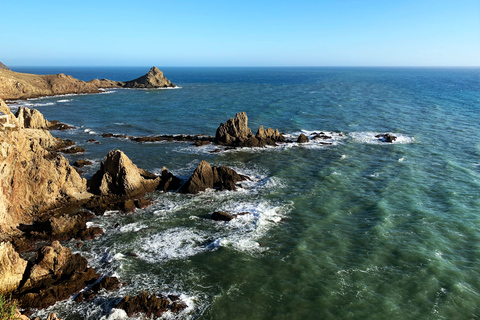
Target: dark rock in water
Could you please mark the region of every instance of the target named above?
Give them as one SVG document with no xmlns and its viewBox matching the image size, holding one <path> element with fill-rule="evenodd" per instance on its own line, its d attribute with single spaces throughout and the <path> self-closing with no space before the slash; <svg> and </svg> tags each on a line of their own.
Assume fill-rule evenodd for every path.
<svg viewBox="0 0 480 320">
<path fill-rule="evenodd" d="M 308 137 L 305 134 L 301 133 L 297 140 L 297 143 L 308 143 L 309 141 Z"/>
<path fill-rule="evenodd" d="M 195 142 L 194 140 L 194 145 L 196 146 L 200 146 L 209 145 L 211 142 L 207 140 L 196 140 Z"/>
<path fill-rule="evenodd" d="M 100 142 L 96 141 L 98 140 L 92 139 L 88 139 L 86 142 L 98 144 L 100 144 Z"/>
<path fill-rule="evenodd" d="M 77 147 L 73 146 L 75 147 L 71 147 L 63 149 L 57 150 L 59 152 L 69 154 L 82 153 L 86 152 L 85 148 Z"/>
<path fill-rule="evenodd" d="M 153 201 L 145 199 L 141 198 L 143 199 L 138 199 L 134 200 L 134 203 L 137 208 L 142 209 L 150 206 L 151 204 L 152 206 Z"/>
<path fill-rule="evenodd" d="M 391 135 L 387 133 L 383 134 L 381 134 L 374 136 L 383 142 L 392 143 L 398 138 L 395 136 Z"/>
<path fill-rule="evenodd" d="M 160 182 L 160 178 L 151 173 L 139 168 L 120 150 L 111 150 L 105 158 L 99 170 L 93 175 L 91 179 L 87 181 L 87 186 L 90 192 L 97 195 L 116 195 L 125 196 L 129 198 L 139 195 L 154 191 Z"/>
<path fill-rule="evenodd" d="M 10 68 L 6 66 L 6 65 L 1 62 L 0 63 L 0 69 L 6 70 L 10 70 Z"/>
<path fill-rule="evenodd" d="M 226 212 L 218 211 L 212 214 L 211 218 L 216 221 L 229 221 L 233 219 L 235 217 L 230 214 Z"/>
<path fill-rule="evenodd" d="M 73 166 L 80 168 L 81 168 L 87 165 L 92 165 L 93 163 L 92 161 L 88 160 L 78 160 L 74 162 Z"/>
<path fill-rule="evenodd" d="M 128 316 L 132 316 L 138 313 L 143 313 L 149 317 L 151 316 L 160 317 L 165 311 L 169 310 L 173 312 L 178 312 L 186 308 L 186 305 L 180 302 L 174 302 L 170 304 L 170 300 L 165 297 L 158 297 L 153 294 L 149 296 L 147 292 L 143 291 L 139 295 L 132 297 L 128 295 L 121 300 L 121 302 L 114 308 L 125 310 Z"/>
<path fill-rule="evenodd" d="M 195 194 L 204 191 L 208 188 L 215 188 L 221 190 L 236 190 L 236 183 L 247 179 L 247 177 L 240 175 L 233 170 L 227 167 L 211 167 L 210 164 L 205 161 L 201 161 L 188 181 L 181 187 L 180 192 L 183 193 L 188 193 Z"/>
<path fill-rule="evenodd" d="M 313 138 L 311 139 L 314 140 L 325 140 L 332 139 L 332 136 L 329 136 L 322 132 L 319 133 L 321 134 L 315 134 Z"/>
<path fill-rule="evenodd" d="M 52 120 L 51 122 L 50 120 L 50 125 L 48 129 L 51 130 L 58 130 L 63 131 L 72 129 L 76 129 L 76 127 L 67 125 L 68 124 L 60 123 L 60 122 L 56 120 Z"/>
<path fill-rule="evenodd" d="M 73 255 L 70 250 L 60 245 L 59 241 L 54 241 L 51 245 L 41 248 L 37 253 L 35 260 L 27 266 L 27 270 L 24 275 L 24 279 L 19 287 L 14 293 L 13 297 L 18 299 L 20 306 L 24 308 L 45 308 L 52 305 L 57 301 L 65 300 L 82 289 L 96 281 L 99 277 L 92 268 L 87 267 L 87 260 L 78 254 Z"/>
<path fill-rule="evenodd" d="M 99 291 L 103 289 L 108 291 L 112 291 L 118 289 L 120 286 L 120 282 L 117 277 L 113 277 L 105 276 L 98 282 L 93 285 L 87 290 L 81 292 L 76 296 L 74 300 L 77 302 L 87 301 L 91 301 Z"/>
<path fill-rule="evenodd" d="M 179 189 L 181 186 L 181 182 L 179 178 L 175 176 L 164 167 L 163 166 L 159 184 L 157 187 L 157 190 L 160 190 L 165 192 L 169 191 L 173 191 Z"/>
</svg>

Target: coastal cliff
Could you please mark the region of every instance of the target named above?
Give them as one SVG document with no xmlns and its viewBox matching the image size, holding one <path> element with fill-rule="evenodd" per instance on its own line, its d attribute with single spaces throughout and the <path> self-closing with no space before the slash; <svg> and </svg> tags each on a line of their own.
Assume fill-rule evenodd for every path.
<svg viewBox="0 0 480 320">
<path fill-rule="evenodd" d="M 0 69 L 6 70 L 10 70 L 10 68 L 9 68 L 4 64 L 1 62 L 0 63 Z"/>
<path fill-rule="evenodd" d="M 47 210 L 52 209 L 63 203 L 82 198 L 86 193 L 86 182 L 68 162 L 64 157 L 46 149 L 56 146 L 60 142 L 47 131 L 40 129 L 28 129 L 22 128 L 6 104 L 0 99 L 0 231 L 5 234 L 10 234 L 19 223 L 28 223 L 32 221 L 35 215 Z"/>
<path fill-rule="evenodd" d="M 104 79 L 99 80 L 95 79 L 87 82 L 79 80 L 71 76 L 63 74 L 49 75 L 40 75 L 14 72 L 9 70 L 0 68 L 0 99 L 8 100 L 23 99 L 66 94 L 75 94 L 98 93 L 105 88 L 160 88 L 177 87 L 169 81 L 157 67 L 152 67 L 145 75 L 133 80 L 123 82 Z"/>
</svg>

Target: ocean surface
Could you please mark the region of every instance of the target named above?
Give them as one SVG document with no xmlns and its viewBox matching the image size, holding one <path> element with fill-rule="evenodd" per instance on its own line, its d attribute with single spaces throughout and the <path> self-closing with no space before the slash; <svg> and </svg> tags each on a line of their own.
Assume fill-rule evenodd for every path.
<svg viewBox="0 0 480 320">
<path fill-rule="evenodd" d="M 104 228 L 105 235 L 78 248 L 75 241 L 64 242 L 66 246 L 88 258 L 89 264 L 102 273 L 118 277 L 126 285 L 116 292 L 103 292 L 90 303 L 60 302 L 38 316 L 54 310 L 63 319 L 122 319 L 122 313 L 111 309 L 126 294 L 135 295 L 144 290 L 150 293 L 179 295 L 189 306 L 179 315 L 165 314 L 166 319 L 480 319 L 480 68 L 164 68 L 158 66 L 170 80 L 181 88 L 168 90 L 108 90 L 102 94 L 71 95 L 21 101 L 10 105 L 14 110 L 19 104 L 38 109 L 50 120 L 56 120 L 76 126 L 75 130 L 51 133 L 74 141 L 88 151 L 84 154 L 67 156 L 69 160 L 92 159 L 96 164 L 85 168 L 86 179 L 94 173 L 110 149 L 121 149 L 137 166 L 159 174 L 163 165 L 185 181 L 202 159 L 216 165 L 226 165 L 251 178 L 236 191 L 215 192 L 211 190 L 195 196 L 160 192 L 149 194 L 156 204 L 131 214 L 122 214 L 113 211 L 95 218 L 90 224 Z M 138 136 L 165 134 L 214 134 L 217 127 L 240 111 L 246 111 L 254 134 L 260 126 L 276 128 L 290 136 L 325 132 L 332 137 L 327 146 L 313 140 L 303 146 L 293 143 L 270 148 L 227 150 L 212 155 L 215 145 L 197 147 L 185 142 L 138 143 L 124 139 L 102 138 L 101 133 L 114 133 Z M 145 74 L 150 67 L 140 68 L 16 67 L 14 71 L 45 74 L 62 72 L 84 80 L 99 78 L 130 80 Z M 216 222 L 208 218 L 213 211 L 250 212 L 230 222 Z M 391 132 L 399 138 L 392 144 L 378 141 L 375 134 Z M 91 138 L 98 140 L 100 144 L 86 143 Z"/>
</svg>

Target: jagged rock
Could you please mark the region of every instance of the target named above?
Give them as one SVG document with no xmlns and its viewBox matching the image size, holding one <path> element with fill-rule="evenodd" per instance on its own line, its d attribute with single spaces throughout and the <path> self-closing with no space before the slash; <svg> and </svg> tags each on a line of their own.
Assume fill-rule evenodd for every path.
<svg viewBox="0 0 480 320">
<path fill-rule="evenodd" d="M 89 196 L 86 192 L 86 180 L 81 178 L 65 158 L 45 149 L 47 145 L 54 144 L 54 140 L 47 131 L 35 129 L 22 129 L 18 124 L 17 120 L 2 100 L 0 100 L 0 114 L 12 127 L 0 131 L 0 231 L 8 233 L 13 231 L 14 227 L 21 223 L 31 223 L 37 215 L 48 210 L 76 201 Z"/>
<path fill-rule="evenodd" d="M 5 70 L 11 71 L 10 70 L 10 68 L 6 66 L 6 65 L 1 62 L 0 63 L 0 69 Z"/>
<path fill-rule="evenodd" d="M 297 143 L 308 143 L 309 141 L 308 137 L 305 134 L 301 133 L 297 140 Z"/>
<path fill-rule="evenodd" d="M 99 277 L 92 268 L 87 267 L 87 260 L 78 254 L 72 255 L 70 249 L 61 246 L 58 241 L 54 241 L 51 245 L 41 248 L 37 253 L 34 262 L 28 267 L 21 285 L 14 294 L 13 297 L 19 300 L 20 306 L 27 308 L 44 308 L 54 304 L 57 301 L 66 299 L 88 285 L 96 281 Z"/>
<path fill-rule="evenodd" d="M 132 297 L 128 295 L 122 299 L 120 303 L 116 307 L 117 309 L 121 309 L 125 310 L 128 316 L 131 316 L 138 313 L 142 313 L 147 315 L 148 317 L 152 316 L 159 317 L 166 311 L 169 310 L 173 312 L 178 312 L 186 308 L 185 304 L 181 302 L 176 302 L 170 303 L 169 299 L 165 297 L 158 297 L 153 294 L 149 296 L 147 292 L 143 291 L 139 295 Z"/>
<path fill-rule="evenodd" d="M 87 151 L 83 148 L 74 146 L 72 147 L 70 147 L 62 149 L 56 150 L 59 152 L 69 154 L 83 153 Z"/>
<path fill-rule="evenodd" d="M 21 128 L 38 129 L 47 129 L 51 126 L 50 122 L 45 119 L 44 118 L 42 113 L 36 109 L 30 109 L 26 107 L 19 107 L 15 115 L 18 120 L 19 125 Z"/>
<path fill-rule="evenodd" d="M 81 292 L 76 296 L 74 300 L 77 302 L 88 301 L 92 300 L 97 293 L 101 290 L 104 289 L 108 291 L 112 291 L 118 289 L 120 286 L 120 281 L 115 277 L 104 276 L 100 281 L 96 283 L 86 290 Z"/>
<path fill-rule="evenodd" d="M 175 176 L 171 173 L 164 167 L 163 166 L 160 181 L 160 182 L 156 190 L 160 190 L 165 192 L 170 191 L 176 190 L 181 187 L 181 182 L 179 178 Z"/>
<path fill-rule="evenodd" d="M 256 138 L 260 140 L 272 140 L 276 142 L 282 142 L 285 140 L 282 134 L 276 129 L 269 128 L 265 130 L 262 125 L 260 126 L 256 135 Z"/>
<path fill-rule="evenodd" d="M 251 131 L 248 127 L 248 118 L 245 112 L 241 112 L 236 114 L 235 119 L 231 118 L 226 122 L 220 125 L 217 129 L 215 137 L 215 140 L 217 143 L 229 145 L 245 141 L 247 139 L 253 135 Z"/>
<path fill-rule="evenodd" d="M 160 183 L 160 178 L 142 169 L 139 169 L 121 150 L 111 150 L 105 158 L 104 162 L 102 162 L 101 167 L 87 183 L 89 191 L 97 195 L 119 195 L 129 197 L 129 198 L 149 192 L 154 191 Z"/>
<path fill-rule="evenodd" d="M 195 194 L 204 191 L 208 188 L 215 188 L 221 190 L 236 190 L 236 183 L 245 180 L 247 177 L 240 175 L 233 170 L 227 167 L 211 167 L 209 163 L 205 161 L 201 161 L 188 181 L 181 187 L 180 192 L 183 193 L 188 193 Z"/>
<path fill-rule="evenodd" d="M 27 265 L 27 261 L 23 260 L 18 254 L 15 250 L 10 242 L 4 242 L 0 244 L 0 294 L 5 295 L 5 296 L 16 289 L 20 283 L 22 279 Z"/>
<path fill-rule="evenodd" d="M 106 79 L 100 79 L 102 80 L 95 79 L 88 82 L 90 84 L 94 85 L 99 88 L 158 88 L 177 87 L 169 81 L 157 67 L 152 67 L 148 72 L 148 73 L 136 79 L 124 82 L 120 81 L 114 81 Z"/>
</svg>

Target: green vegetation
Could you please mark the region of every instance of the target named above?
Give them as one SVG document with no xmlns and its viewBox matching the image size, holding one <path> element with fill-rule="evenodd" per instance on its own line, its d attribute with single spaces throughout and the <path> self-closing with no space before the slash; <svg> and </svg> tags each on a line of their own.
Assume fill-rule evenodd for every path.
<svg viewBox="0 0 480 320">
<path fill-rule="evenodd" d="M 0 320 L 13 320 L 18 319 L 15 314 L 16 308 L 17 308 L 17 304 L 16 302 L 11 300 L 11 298 L 6 298 L 2 295 L 0 293 Z"/>
</svg>

